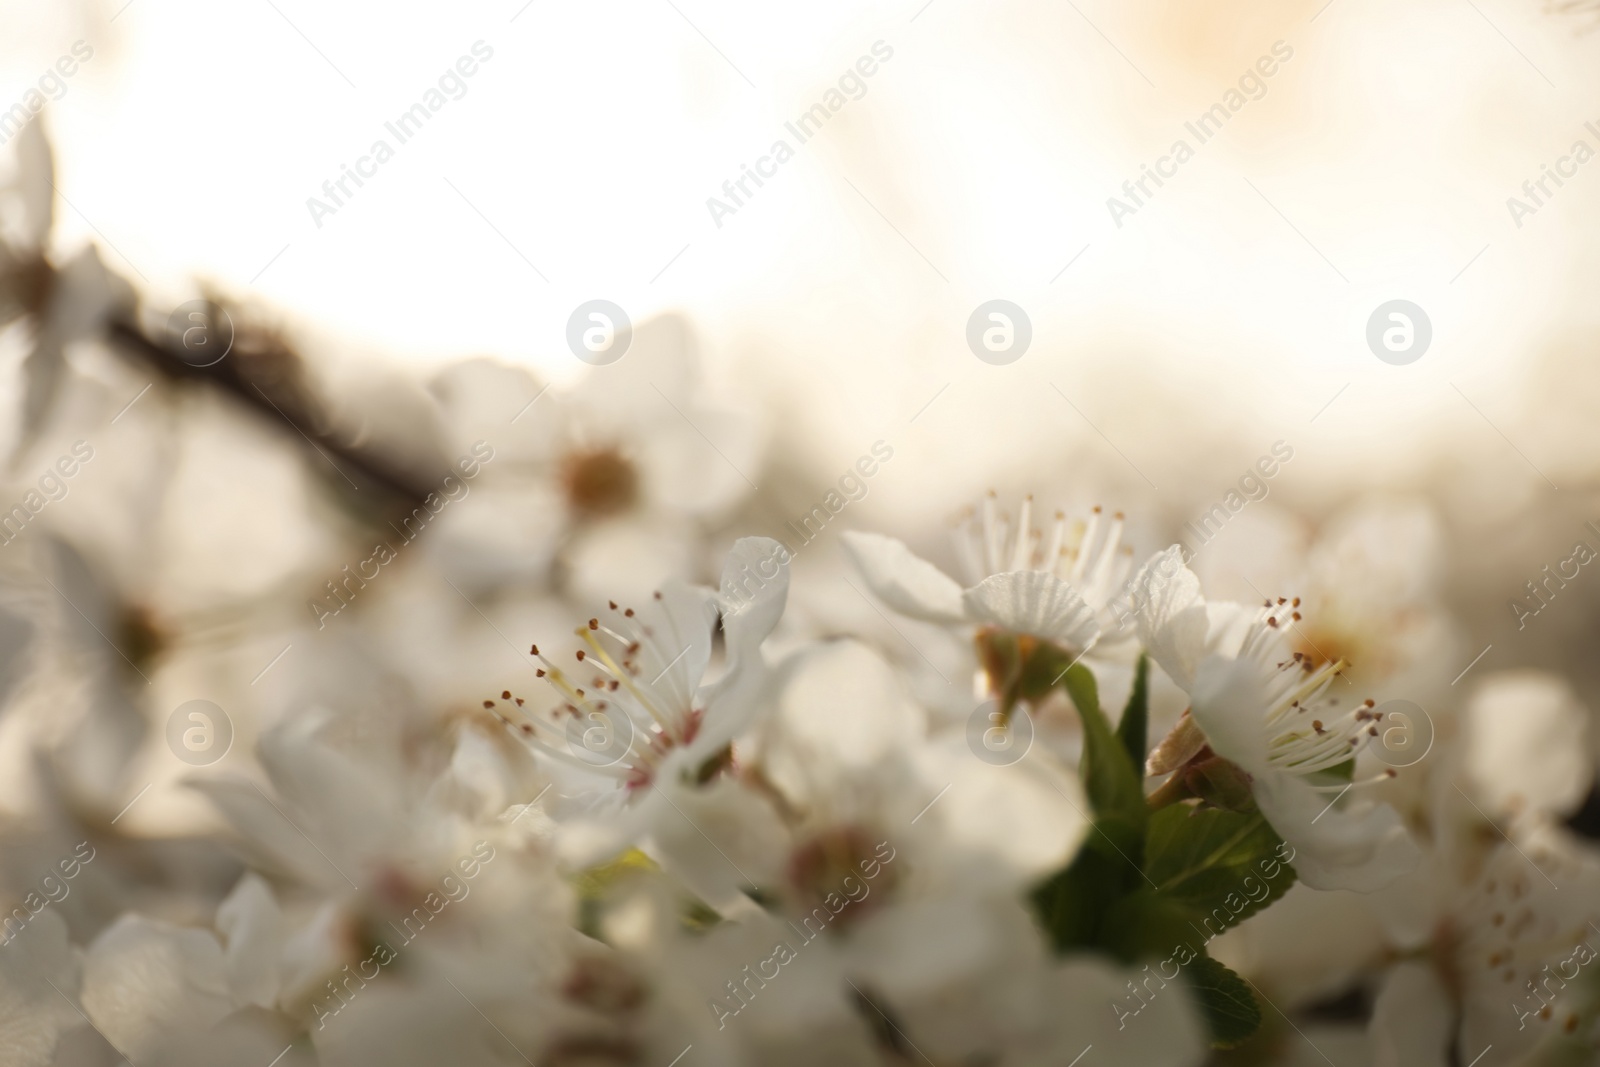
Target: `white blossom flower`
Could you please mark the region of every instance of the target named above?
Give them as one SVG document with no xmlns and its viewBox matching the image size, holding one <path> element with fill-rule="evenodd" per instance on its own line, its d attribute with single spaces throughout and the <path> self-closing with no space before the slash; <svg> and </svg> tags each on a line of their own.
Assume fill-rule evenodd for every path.
<svg viewBox="0 0 1600 1067">
<path fill-rule="evenodd" d="M 692 329 L 684 318 L 666 315 L 635 327 L 625 359 L 615 365 L 592 368 L 571 387 L 541 384 L 527 371 L 486 360 L 465 361 L 447 368 L 433 380 L 451 446 L 463 451 L 481 439 L 496 450 L 470 495 L 443 516 L 444 535 L 431 550 L 449 575 L 487 592 L 499 590 L 508 579 L 530 584 L 545 581 L 585 602 L 647 595 L 665 573 L 687 578 L 699 572 L 706 529 L 750 493 L 765 447 L 765 429 L 752 408 L 711 397 Z"/>
<path fill-rule="evenodd" d="M 1136 1024 L 1120 1027 L 1114 1005 L 1127 995 L 1127 975 L 1096 959 L 1054 960 L 1024 904 L 1025 889 L 1069 861 L 1087 832 L 1087 802 L 1074 776 L 1039 750 L 1008 768 L 977 761 L 956 738 L 927 738 L 924 718 L 889 665 L 863 644 L 836 640 L 807 648 L 784 663 L 775 682 L 775 706 L 751 743 L 740 747 L 733 774 L 704 789 L 677 793 L 682 819 L 658 827 L 653 844 L 668 869 L 721 909 L 722 920 L 704 932 L 682 933 L 648 906 L 650 937 L 637 933 L 641 919 L 628 904 L 613 922 L 623 949 L 654 982 L 679 989 L 682 1010 L 705 1020 L 707 1049 L 732 1048 L 735 1063 L 874 1063 L 927 1056 L 933 1062 L 1061 1063 L 1094 1045 L 1119 1061 L 1193 1065 L 1203 1057 L 1201 1028 L 1187 993 L 1176 987 Z"/>
<path fill-rule="evenodd" d="M 1143 603 L 1138 625 L 1151 655 L 1190 696 L 1189 712 L 1150 756 L 1151 773 L 1177 771 L 1209 750 L 1245 771 L 1256 803 L 1272 827 L 1297 851 L 1294 866 L 1301 879 L 1314 888 L 1372 890 L 1388 883 L 1415 864 L 1418 852 L 1393 808 L 1357 797 L 1344 801 L 1349 785 L 1327 777 L 1329 772 L 1353 762 L 1377 731 L 1373 701 L 1344 702 L 1330 692 L 1343 664 L 1314 665 L 1304 654 L 1293 651 L 1286 635 L 1291 622 L 1298 620 L 1297 602 L 1269 603 L 1244 622 L 1242 609 L 1207 604 L 1173 547 L 1148 564 L 1134 582 Z"/>
<path fill-rule="evenodd" d="M 1196 551 L 1192 565 L 1208 588 L 1251 600 L 1270 589 L 1292 589 L 1301 597 L 1305 620 L 1294 627 L 1293 646 L 1317 664 L 1342 661 L 1348 664 L 1345 677 L 1365 688 L 1400 693 L 1426 704 L 1445 693 L 1458 668 L 1462 639 L 1443 598 L 1445 540 L 1440 520 L 1426 500 L 1393 496 L 1368 498 L 1340 511 L 1314 531 L 1306 521 L 1270 508 L 1241 516 L 1225 537 Z"/>
<path fill-rule="evenodd" d="M 170 995 L 147 997 L 131 986 L 115 993 L 130 1036 L 160 1029 L 187 1050 L 233 1039 L 229 1032 L 197 1037 L 196 1029 L 243 1011 L 261 1013 L 310 1044 L 323 1065 L 427 1064 L 450 1042 L 476 1041 L 486 1014 L 522 1048 L 535 1048 L 550 1003 L 531 990 L 557 983 L 576 941 L 571 891 L 558 875 L 547 819 L 532 806 L 488 818 L 476 803 L 462 804 L 456 767 L 439 739 L 371 735 L 327 709 L 310 708 L 263 735 L 260 755 L 272 784 L 268 788 L 234 775 L 194 783 L 223 809 L 254 867 L 274 881 L 248 874 L 217 910 L 216 935 L 201 930 L 144 939 L 163 949 L 154 989 L 215 988 L 225 1003 L 180 1024 L 168 1024 Z M 174 955 L 176 941 L 201 946 L 211 946 Z"/>
<path fill-rule="evenodd" d="M 563 700 L 543 715 L 527 709 L 527 702 L 506 692 L 484 704 L 541 757 L 577 772 L 546 807 L 577 818 L 569 839 L 576 855 L 595 861 L 637 839 L 672 805 L 661 790 L 684 777 L 706 777 L 761 710 L 767 667 L 759 647 L 781 616 L 788 589 L 787 553 L 776 541 L 746 537 L 735 544 L 724 569 L 720 593 L 671 581 L 640 610 L 611 602 L 608 611 L 575 631 L 583 642 L 570 673 L 532 646 L 544 666 L 538 672 Z M 718 627 L 726 642 L 726 662 L 721 676 L 707 681 Z M 575 672 L 594 671 L 588 680 Z"/>
<path fill-rule="evenodd" d="M 955 541 L 967 581 L 965 587 L 910 551 L 901 541 L 881 535 L 848 531 L 843 542 L 870 588 L 897 612 L 932 622 L 995 627 L 1006 632 L 1049 640 L 1077 653 L 1089 650 L 1108 628 L 1105 614 L 1131 569 L 1131 549 L 1121 543 L 1123 516 L 1119 513 L 1108 521 L 1097 507 L 1088 520 L 1069 523 L 1064 513 L 1057 512 L 1048 537 L 1032 525 L 1032 497 L 1024 499 L 1014 528 L 1008 517 L 998 513 L 994 494 L 987 496 L 976 516 L 969 516 L 958 529 Z"/>
<path fill-rule="evenodd" d="M 1590 743 L 1590 716 L 1564 679 L 1546 672 L 1528 670 L 1497 672 L 1480 678 L 1467 704 L 1464 726 L 1463 785 L 1484 807 L 1489 817 L 1505 817 L 1520 824 L 1556 822 L 1570 815 L 1582 804 L 1596 780 L 1595 760 Z"/>
<path fill-rule="evenodd" d="M 19 452 L 31 445 L 53 412 L 69 376 L 67 349 L 77 342 L 97 337 L 113 311 L 128 309 L 134 303 L 130 286 L 106 268 L 91 245 L 61 266 L 52 255 L 51 236 L 55 221 L 55 176 L 51 150 L 40 119 L 28 122 L 15 136 L 15 167 L 10 181 L 0 188 L 0 343 L 16 339 L 26 348 L 15 393 L 18 416 L 7 427 L 0 448 Z"/>
<path fill-rule="evenodd" d="M 1047 533 L 1033 525 L 1033 500 L 1025 497 L 1015 522 L 1000 513 L 992 492 L 977 512 L 966 516 L 956 530 L 955 544 L 964 574 L 965 586 L 914 553 L 901 541 L 878 534 L 849 531 L 843 535 L 844 547 L 870 589 L 890 608 L 909 617 L 975 632 L 978 661 L 990 692 L 1015 700 L 1019 674 L 1041 642 L 1063 657 L 1060 668 L 1095 651 L 1098 660 L 1125 660 L 1131 629 L 1117 610 L 1132 563 L 1132 549 L 1122 543 L 1124 517 L 1119 513 L 1108 518 L 1097 506 L 1087 521 L 1071 520 L 1058 511 Z"/>
<path fill-rule="evenodd" d="M 1588 716 L 1558 679 L 1528 671 L 1481 678 L 1462 720 L 1466 729 L 1443 735 L 1417 771 L 1425 786 L 1399 795 L 1396 803 L 1419 801 L 1405 809 L 1422 851 L 1417 867 L 1374 893 L 1323 892 L 1302 884 L 1218 940 L 1216 956 L 1260 984 L 1284 1011 L 1364 985 L 1376 985 L 1379 996 L 1368 1027 L 1376 1063 L 1391 1067 L 1416 1063 L 1444 1067 L 1454 1045 L 1468 1060 L 1492 1044 L 1505 1063 L 1544 1064 L 1540 1056 L 1559 1051 L 1580 1063 L 1595 1053 L 1600 1002 L 1581 976 L 1600 955 L 1600 890 L 1600 854 L 1559 825 L 1586 793 L 1594 773 L 1582 741 Z"/>
<path fill-rule="evenodd" d="M 707 899 L 726 900 L 736 891 L 761 889 L 803 914 L 884 841 L 889 850 L 910 854 L 919 879 L 878 894 L 880 903 L 901 896 L 1019 897 L 1032 883 L 1068 863 L 1087 831 L 1087 802 L 1074 774 L 1041 750 L 1010 766 L 994 766 L 975 758 L 958 735 L 929 736 L 925 715 L 909 701 L 899 678 L 879 656 L 856 642 L 838 641 L 812 647 L 787 660 L 773 684 L 773 709 L 750 744 L 739 746 L 731 778 L 719 790 L 679 799 L 690 819 L 668 824 L 675 851 L 696 850 L 707 879 L 721 880 L 725 891 L 712 890 Z"/>
<path fill-rule="evenodd" d="M 1506 1063 L 1592 1062 L 1600 1052 L 1600 999 L 1593 975 L 1600 963 L 1600 853 L 1557 829 L 1546 827 L 1472 851 L 1482 855 L 1473 859 L 1454 849 L 1431 852 L 1425 865 L 1382 895 L 1380 910 L 1399 961 L 1388 971 L 1380 987 L 1370 1027 L 1378 1067 L 1446 1067 L 1453 1045 L 1472 1057 L 1493 1046 Z"/>
</svg>

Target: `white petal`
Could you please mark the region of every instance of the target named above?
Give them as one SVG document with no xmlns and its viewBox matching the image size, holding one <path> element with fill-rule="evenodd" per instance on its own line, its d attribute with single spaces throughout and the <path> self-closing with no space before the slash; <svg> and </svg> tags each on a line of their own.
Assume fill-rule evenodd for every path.
<svg viewBox="0 0 1600 1067">
<path fill-rule="evenodd" d="M 77 993 L 80 966 L 68 942 L 66 925 L 60 917 L 46 907 L 18 931 L 11 917 L 6 933 L 15 932 L 8 940 L 0 941 L 0 1061 L 11 1067 L 42 1067 L 50 1063 L 60 1034 L 83 1023 L 70 999 Z"/>
<path fill-rule="evenodd" d="M 1068 864 L 1090 829 L 1086 814 L 1090 807 L 1077 778 L 1041 750 L 1032 752 L 1011 766 L 996 766 L 974 759 L 963 739 L 949 738 L 920 748 L 915 755 L 927 805 L 923 814 L 914 813 L 921 804 L 908 803 L 906 808 L 942 842 L 939 856 L 967 866 L 971 856 L 991 857 L 996 861 L 956 873 L 966 880 L 1018 887 Z"/>
<path fill-rule="evenodd" d="M 1395 944 L 1385 936 L 1384 916 L 1390 896 L 1378 898 L 1360 893 L 1319 891 L 1297 881 L 1278 901 L 1208 944 L 1209 955 L 1271 991 L 1275 1001 L 1289 1011 L 1294 1006 L 1338 996 L 1392 955 Z"/>
<path fill-rule="evenodd" d="M 761 421 L 747 409 L 716 407 L 698 403 L 685 408 L 683 419 L 671 413 L 667 432 L 658 432 L 648 437 L 648 447 L 641 450 L 637 458 L 643 489 L 656 509 L 694 515 L 715 515 L 752 492 L 745 474 L 759 471 L 765 439 Z"/>
<path fill-rule="evenodd" d="M 1181 546 L 1174 545 L 1151 558 L 1133 579 L 1139 636 L 1150 656 L 1174 682 L 1186 691 L 1192 688 L 1196 669 L 1205 652 L 1208 627 L 1206 604 L 1197 577 L 1184 565 Z"/>
<path fill-rule="evenodd" d="M 1145 970 L 1123 969 L 1097 959 L 1080 957 L 1060 965 L 1051 989 L 1053 1046 L 1038 1057 L 1019 1060 L 1030 1067 L 1069 1064 L 1073 1057 L 1093 1047 L 1081 1061 L 1086 1067 L 1098 1056 L 1104 1064 L 1137 1064 L 1141 1067 L 1197 1067 L 1206 1061 L 1206 1037 L 1203 1024 L 1182 979 L 1172 980 L 1161 986 L 1144 984 L 1150 975 L 1166 966 L 1164 960 Z M 1130 991 L 1130 983 L 1145 993 L 1146 1001 Z"/>
<path fill-rule="evenodd" d="M 273 806 L 254 781 L 239 775 L 228 774 L 187 780 L 185 784 L 207 797 L 242 839 L 241 846 L 254 865 L 279 873 L 299 875 L 321 869 L 337 880 L 338 874 L 330 870 L 311 844 L 295 830 Z"/>
<path fill-rule="evenodd" d="M 865 770 L 881 764 L 922 736 L 924 727 L 916 708 L 910 704 L 897 675 L 875 651 L 857 641 L 837 641 L 815 646 L 798 654 L 787 666 L 772 722 L 777 773 L 789 763 L 808 778 L 839 769 Z"/>
<path fill-rule="evenodd" d="M 634 509 L 616 516 L 587 524 L 559 553 L 574 599 L 591 604 L 614 600 L 641 608 L 656 590 L 664 590 L 664 578 L 682 579 L 694 572 L 698 533 L 688 521 L 668 513 Z"/>
<path fill-rule="evenodd" d="M 1594 775 L 1587 735 L 1587 714 L 1562 678 L 1534 671 L 1496 673 L 1481 681 L 1469 705 L 1465 767 L 1478 795 L 1490 813 L 1518 813 L 1529 809 L 1561 816 L 1569 814 L 1587 797 Z"/>
<path fill-rule="evenodd" d="M 450 503 L 429 525 L 424 550 L 440 570 L 467 592 L 500 593 L 508 583 L 537 581 L 547 573 L 564 525 L 563 503 L 552 485 L 533 483 L 511 491 L 489 484 L 474 488 L 467 497 Z"/>
<path fill-rule="evenodd" d="M 961 987 L 983 969 L 1005 962 L 1000 958 L 1008 947 L 998 916 L 968 899 L 951 895 L 907 900 L 878 914 L 852 932 L 853 948 L 862 974 L 871 981 L 871 988 L 882 991 L 892 1003 L 906 1003 Z"/>
<path fill-rule="evenodd" d="M 545 465 L 556 446 L 552 439 L 558 423 L 549 410 L 555 403 L 555 397 L 544 397 L 522 412 L 545 388 L 527 368 L 488 358 L 478 357 L 459 360 L 444 367 L 425 384 L 440 407 L 441 421 L 453 456 L 464 456 L 475 442 L 493 442 L 495 475 L 528 459 Z M 518 418 L 514 435 L 503 433 L 513 417 Z"/>
<path fill-rule="evenodd" d="M 695 434 L 679 412 L 695 403 L 704 388 L 699 347 L 692 324 L 681 314 L 666 313 L 634 325 L 625 357 L 606 372 L 589 372 L 569 390 L 565 403 L 581 412 L 593 438 L 600 439 L 656 422 L 676 433 Z"/>
<path fill-rule="evenodd" d="M 1191 713 L 1216 752 L 1257 777 L 1278 774 L 1268 764 L 1266 739 L 1263 718 L 1269 705 L 1267 682 L 1258 663 L 1252 659 L 1238 660 L 1220 656 L 1208 656 L 1199 665 L 1191 695 Z"/>
<path fill-rule="evenodd" d="M 248 872 L 218 908 L 216 926 L 226 940 L 225 960 L 230 984 L 236 999 L 270 1009 L 276 1002 L 279 983 L 279 958 L 285 933 L 283 917 L 270 888 L 259 875 Z"/>
<path fill-rule="evenodd" d="M 136 1062 L 153 1057 L 163 1044 L 179 1032 L 199 1032 L 219 1021 L 233 1009 L 222 951 L 214 936 L 206 931 L 183 928 L 129 914 L 98 935 L 88 952 L 84 967 L 83 1008 L 98 1029 L 114 1047 Z"/>
<path fill-rule="evenodd" d="M 260 1011 L 252 1008 L 236 1012 L 202 1033 L 175 1034 L 163 1050 L 158 1067 L 216 1067 L 220 1064 L 257 1065 L 261 1067 L 319 1067 L 301 1037 L 300 1028 L 285 1015 Z M 96 1036 L 93 1041 L 101 1045 L 101 1039 Z"/>
<path fill-rule="evenodd" d="M 771 889 L 782 880 L 788 837 L 785 827 L 766 799 L 725 777 L 700 788 L 683 788 L 675 781 L 658 783 L 654 789 L 670 791 L 671 804 L 657 812 L 659 819 L 651 835 L 651 854 L 695 895 L 720 911 L 728 912 L 753 888 Z"/>
<path fill-rule="evenodd" d="M 962 601 L 969 618 L 995 625 L 1008 632 L 1031 635 L 1053 641 L 1080 652 L 1092 646 L 1100 634 L 1093 611 L 1071 585 L 1052 575 L 1039 571 L 1016 571 L 993 575 L 963 593 Z"/>
<path fill-rule="evenodd" d="M 1421 853 L 1391 806 L 1360 801 L 1345 810 L 1329 806 L 1335 794 L 1320 793 L 1300 779 L 1276 772 L 1255 778 L 1252 789 L 1259 808 L 1276 832 L 1296 851 L 1290 861 L 1302 882 L 1314 889 L 1343 889 L 1371 893 L 1395 881 L 1417 865 Z"/>
<path fill-rule="evenodd" d="M 1370 896 L 1370 906 L 1380 925 L 1385 942 L 1394 951 L 1404 954 L 1428 947 L 1443 920 L 1459 904 L 1454 895 L 1458 890 L 1460 874 L 1445 846 L 1437 841 L 1425 851 L 1414 869 Z"/>
<path fill-rule="evenodd" d="M 666 817 L 671 811 L 652 788 L 640 800 L 620 814 L 607 818 L 579 816 L 560 826 L 556 842 L 558 862 L 567 870 L 577 871 L 606 862 L 633 846 L 648 828 L 651 820 Z"/>
<path fill-rule="evenodd" d="M 435 1067 L 441 1063 L 459 1067 L 505 1067 L 525 1063 L 550 1064 L 551 1060 L 539 1054 L 538 1036 L 525 1032 L 539 1021 L 529 996 L 517 1001 L 505 991 L 511 976 L 456 973 L 451 979 L 438 968 L 418 967 L 406 982 L 381 973 L 346 1003 L 326 993 L 313 1007 L 319 1019 L 307 1028 L 320 1067 Z"/>
<path fill-rule="evenodd" d="M 307 1003 L 326 995 L 325 984 L 329 975 L 338 971 L 343 964 L 348 951 L 349 927 L 347 918 L 337 902 L 325 901 L 306 923 L 281 943 L 281 984 L 279 1002 L 286 1005 Z"/>
<path fill-rule="evenodd" d="M 1376 1000 L 1369 1030 L 1373 1043 L 1374 1067 L 1446 1067 L 1451 1062 L 1449 1052 L 1455 1028 L 1454 1012 L 1448 992 L 1443 989 L 1430 964 L 1407 960 L 1396 965 L 1386 978 Z"/>
<path fill-rule="evenodd" d="M 761 653 L 761 644 L 776 626 L 786 605 L 790 579 L 788 549 L 770 538 L 741 538 L 733 547 L 724 568 L 718 600 L 728 653 L 728 669 L 706 697 L 706 714 L 700 735 L 690 748 L 695 755 L 709 755 L 743 733 L 766 704 L 768 669 Z"/>
<path fill-rule="evenodd" d="M 720 598 L 723 625 L 731 657 L 736 660 L 754 655 L 759 645 L 775 628 L 784 610 L 789 590 L 789 553 L 783 545 L 773 539 L 761 537 L 746 537 L 737 541 L 730 552 L 721 577 Z"/>
<path fill-rule="evenodd" d="M 1336 794 L 1318 792 L 1301 778 L 1282 772 L 1268 762 L 1263 716 L 1269 703 L 1263 665 L 1253 659 L 1237 660 L 1208 655 L 1198 671 L 1190 710 L 1216 752 L 1251 774 L 1255 801 L 1276 832 L 1297 851 L 1292 863 L 1303 882 L 1315 889 L 1347 889 L 1368 893 L 1386 885 L 1414 867 L 1420 854 L 1392 807 L 1359 802 L 1341 810 L 1329 807 Z"/>
<path fill-rule="evenodd" d="M 1241 646 L 1258 619 L 1259 607 L 1251 607 L 1232 601 L 1211 600 L 1206 603 L 1207 628 L 1206 645 L 1206 655 L 1237 656 Z"/>
<path fill-rule="evenodd" d="M 1376 498 L 1361 503 L 1331 520 L 1310 555 L 1308 565 L 1314 586 L 1331 591 L 1341 601 L 1379 614 L 1400 610 L 1434 595 L 1443 571 L 1444 533 L 1431 505 L 1417 498 Z"/>
<path fill-rule="evenodd" d="M 660 588 L 661 599 L 645 610 L 658 619 L 652 625 L 655 641 L 665 659 L 658 666 L 654 660 L 641 661 L 641 668 L 649 672 L 644 679 L 653 692 L 673 693 L 685 699 L 691 697 L 703 678 L 711 656 L 718 606 L 713 594 L 705 588 L 671 579 Z"/>
<path fill-rule="evenodd" d="M 966 619 L 961 587 L 931 563 L 915 555 L 900 541 L 877 534 L 847 531 L 841 536 L 844 548 L 869 588 L 887 605 L 901 614 L 931 622 L 958 623 Z"/>
<path fill-rule="evenodd" d="M 379 771 L 377 766 L 351 760 L 319 737 L 328 720 L 318 708 L 285 719 L 263 733 L 257 755 L 274 783 L 268 788 L 238 774 L 188 778 L 185 784 L 205 794 L 240 833 L 257 864 L 342 891 L 362 868 L 365 857 L 380 854 L 407 830 L 403 817 L 408 806 L 401 782 Z"/>
<path fill-rule="evenodd" d="M 54 193 L 52 152 L 42 121 L 28 121 L 17 136 L 18 156 L 17 184 L 26 215 L 22 221 L 23 239 L 30 247 L 41 248 L 47 243 L 53 223 Z"/>
<path fill-rule="evenodd" d="M 390 838 L 406 833 L 404 814 L 410 805 L 396 767 L 381 761 L 381 748 L 369 760 L 364 752 L 359 760 L 349 752 L 337 748 L 326 738 L 337 733 L 338 714 L 320 712 L 289 717 L 264 732 L 257 745 L 257 757 L 271 779 L 279 801 L 273 808 L 282 823 L 286 814 L 295 817 L 294 836 L 317 842 L 321 877 L 346 886 L 356 871 L 334 869 L 360 863 L 360 858 L 382 853 Z"/>
</svg>

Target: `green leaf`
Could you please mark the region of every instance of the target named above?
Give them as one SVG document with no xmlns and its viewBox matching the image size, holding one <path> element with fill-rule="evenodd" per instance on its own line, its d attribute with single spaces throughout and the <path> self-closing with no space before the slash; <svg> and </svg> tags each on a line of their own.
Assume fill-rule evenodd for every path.
<svg viewBox="0 0 1600 1067">
<path fill-rule="evenodd" d="M 1075 950 L 1101 948 L 1105 916 L 1126 891 L 1129 865 L 1111 849 L 1091 847 L 1096 840 L 1103 840 L 1097 832 L 1091 831 L 1090 837 L 1070 865 L 1049 878 L 1032 892 L 1031 901 L 1053 949 L 1060 954 Z"/>
<path fill-rule="evenodd" d="M 1147 884 L 1145 889 L 1120 898 L 1107 909 L 1101 923 L 1098 938 L 1100 946 L 1124 963 L 1131 964 L 1144 960 L 1172 958 L 1183 947 L 1193 946 L 1198 941 L 1190 912 L 1186 905 L 1152 891 Z"/>
<path fill-rule="evenodd" d="M 1115 735 L 1099 706 L 1097 685 L 1092 672 L 1078 664 L 1058 670 L 1058 676 L 1077 708 L 1084 727 L 1084 752 L 1080 773 L 1093 810 L 1094 826 L 1072 863 L 1039 886 L 1032 895 L 1033 903 L 1056 951 L 1089 948 L 1115 950 L 1106 940 L 1113 935 L 1106 923 L 1108 913 L 1122 898 L 1149 886 L 1140 870 L 1147 813 L 1140 777 L 1122 741 Z"/>
<path fill-rule="evenodd" d="M 1262 909 L 1282 895 L 1295 882 L 1295 871 L 1282 857 L 1283 842 L 1259 813 L 1246 814 L 1179 803 L 1152 813 L 1145 848 L 1144 872 L 1156 883 L 1158 892 L 1191 908 L 1203 937 L 1210 938 Z"/>
<path fill-rule="evenodd" d="M 1262 1013 L 1250 985 L 1224 965 L 1202 954 L 1189 963 L 1184 970 L 1211 1033 L 1213 1047 L 1223 1049 L 1237 1047 L 1256 1033 L 1262 1022 Z"/>
<path fill-rule="evenodd" d="M 1117 728 L 1117 733 L 1136 770 L 1142 777 L 1147 755 L 1148 703 L 1148 657 L 1141 654 L 1137 663 L 1133 687 Z"/>
<path fill-rule="evenodd" d="M 1100 706 L 1096 680 L 1089 670 L 1075 663 L 1060 670 L 1061 683 L 1077 708 L 1085 734 L 1080 775 L 1093 810 L 1094 828 L 1070 865 L 1036 887 L 1031 902 L 1055 951 L 1098 950 L 1126 963 L 1172 956 L 1178 946 L 1204 942 L 1279 898 L 1295 880 L 1294 870 L 1281 859 L 1283 844 L 1259 812 L 1242 813 L 1180 801 L 1151 813 L 1144 798 L 1142 771 L 1147 727 L 1148 665 L 1141 656 L 1130 699 L 1117 729 L 1113 731 Z M 1247 986 L 1228 970 L 1202 957 L 1197 978 L 1217 1042 L 1237 1043 L 1254 1031 L 1261 1017 Z M 1225 774 L 1215 784 L 1218 789 L 1233 783 Z"/>
<path fill-rule="evenodd" d="M 1063 672 L 1063 683 L 1079 713 L 1084 729 L 1084 750 L 1080 772 L 1097 821 L 1119 849 L 1139 851 L 1147 816 L 1142 779 L 1122 742 L 1117 739 L 1099 706 L 1097 683 L 1092 673 L 1081 665 L 1072 665 Z M 1140 856 L 1131 854 L 1127 857 L 1137 866 Z"/>
</svg>

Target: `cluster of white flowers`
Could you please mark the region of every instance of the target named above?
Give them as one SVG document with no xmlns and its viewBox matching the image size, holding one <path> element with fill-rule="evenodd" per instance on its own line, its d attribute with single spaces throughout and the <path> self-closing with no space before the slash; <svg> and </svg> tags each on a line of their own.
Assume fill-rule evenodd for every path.
<svg viewBox="0 0 1600 1067">
<path fill-rule="evenodd" d="M 1242 577 L 1177 545 L 1139 556 L 1120 513 L 1038 520 L 1031 496 L 1009 514 L 994 493 L 956 520 L 950 554 L 961 581 L 888 535 L 833 530 L 847 576 L 891 633 L 787 607 L 853 593 L 826 570 L 794 571 L 797 547 L 757 536 L 765 432 L 748 408 L 710 398 L 685 321 L 642 325 L 628 360 L 562 391 L 487 359 L 452 365 L 407 401 L 428 414 L 423 438 L 455 471 L 399 518 L 366 507 L 290 435 L 247 423 L 202 388 L 149 381 L 103 326 L 135 306 L 91 252 L 58 269 L 47 254 L 50 196 L 23 179 L 0 217 L 0 337 L 16 388 L 5 492 L 21 492 L 79 439 L 96 456 L 57 505 L 23 511 L 0 555 L 0 1067 L 535 1065 L 1190 1065 L 1243 1062 L 1440 1067 L 1600 1063 L 1600 850 L 1570 824 L 1595 785 L 1586 711 L 1556 676 L 1506 671 L 1450 680 L 1457 627 L 1426 564 L 1441 534 L 1424 506 L 1396 501 L 1358 506 L 1311 544 L 1239 531 L 1281 590 L 1244 604 L 1202 593 Z M 36 130 L 23 141 L 23 176 L 49 173 Z M 943 640 L 942 673 L 899 628 Z M 167 716 L 203 696 L 225 719 Z"/>
</svg>

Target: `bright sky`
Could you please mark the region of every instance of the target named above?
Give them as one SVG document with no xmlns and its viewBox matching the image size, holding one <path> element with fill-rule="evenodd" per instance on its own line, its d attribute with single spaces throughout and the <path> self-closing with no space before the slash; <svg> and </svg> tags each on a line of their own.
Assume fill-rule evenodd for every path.
<svg viewBox="0 0 1600 1067">
<path fill-rule="evenodd" d="M 1588 305 L 1578 235 L 1600 196 L 1600 165 L 1583 167 L 1518 229 L 1505 200 L 1592 132 L 1597 40 L 1530 0 L 1314 0 L 1278 5 L 1165 1 L 817 3 L 791 9 L 714 0 L 363 5 L 296 0 L 95 0 L 78 15 L 70 4 L 4 3 L 0 108 L 15 100 L 80 39 L 95 49 L 47 116 L 59 145 L 64 245 L 95 238 L 158 302 L 191 296 L 192 278 L 211 278 L 363 350 L 421 362 L 486 351 L 566 374 L 578 368 L 563 342 L 566 319 L 583 300 L 612 299 L 638 320 L 667 307 L 687 310 L 737 373 L 828 401 L 795 416 L 852 442 L 870 426 L 907 418 L 944 384 L 963 405 L 943 417 L 1073 419 L 1050 389 L 1080 397 L 1080 414 L 1138 434 L 1138 376 L 1155 375 L 1214 409 L 1262 412 L 1300 426 L 1338 395 L 1323 427 L 1366 440 L 1462 416 L 1464 397 L 1514 423 L 1517 384 L 1533 355 Z M 1434 355 L 1408 368 L 1380 364 L 1363 344 L 1367 316 L 1395 297 L 1419 303 L 1432 319 Z M 1017 302 L 1032 318 L 1034 352 L 1008 369 L 978 363 L 963 340 L 971 310 L 992 297 Z M 1264 89 L 1204 145 L 1184 129 L 1280 43 L 1281 60 Z M 879 43 L 892 54 L 805 145 L 784 130 Z M 719 229 L 705 203 L 782 137 L 797 151 Z M 486 58 L 407 144 L 384 130 L 480 43 Z M 1183 137 L 1196 150 L 1135 214 L 1114 221 L 1106 203 Z M 383 138 L 396 152 L 318 228 L 306 203 Z"/>
</svg>

